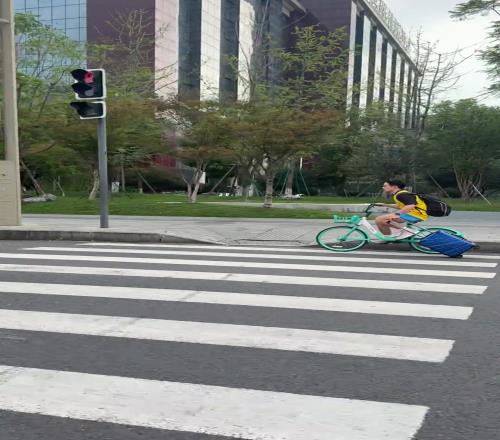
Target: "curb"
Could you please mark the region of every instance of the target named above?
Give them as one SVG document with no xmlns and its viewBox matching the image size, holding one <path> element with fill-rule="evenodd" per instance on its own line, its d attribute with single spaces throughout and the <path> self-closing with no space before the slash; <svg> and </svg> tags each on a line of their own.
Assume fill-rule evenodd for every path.
<svg viewBox="0 0 500 440">
<path fill-rule="evenodd" d="M 62 241 L 85 241 L 108 242 L 150 243 L 162 243 L 185 244 L 193 243 L 202 244 L 213 244 L 218 242 L 203 240 L 186 238 L 168 234 L 158 233 L 114 232 L 116 231 L 66 231 L 44 230 L 0 230 L 0 240 Z"/>
<path fill-rule="evenodd" d="M 5 229 L 0 231 L 0 240 L 24 241 L 83 241 L 106 242 L 143 243 L 197 244 L 215 244 L 223 246 L 236 243 L 224 243 L 213 240 L 190 238 L 163 233 L 117 232 L 119 231 L 71 231 L 49 230 L 27 230 Z M 364 249 L 384 251 L 396 250 L 404 252 L 413 250 L 406 244 L 391 243 L 387 244 L 369 244 Z M 480 248 L 472 252 L 491 253 L 500 253 L 500 241 L 475 241 Z M 311 243 L 287 242 L 286 246 L 295 247 L 316 247 L 316 243 Z M 267 242 L 277 243 L 275 240 L 259 240 L 255 245 L 263 245 Z"/>
</svg>

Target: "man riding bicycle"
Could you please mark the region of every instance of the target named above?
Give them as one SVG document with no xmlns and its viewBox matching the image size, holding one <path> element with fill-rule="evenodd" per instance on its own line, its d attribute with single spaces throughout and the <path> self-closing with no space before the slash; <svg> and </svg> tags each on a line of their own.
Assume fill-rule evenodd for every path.
<svg viewBox="0 0 500 440">
<path fill-rule="evenodd" d="M 382 234 L 396 238 L 401 239 L 414 235 L 410 231 L 401 230 L 406 222 L 415 223 L 428 219 L 427 207 L 424 201 L 417 195 L 405 190 L 406 186 L 402 181 L 394 179 L 385 182 L 382 188 L 385 193 L 392 196 L 395 204 L 375 204 L 378 206 L 383 206 L 398 209 L 398 212 L 382 215 L 376 218 L 376 224 Z M 397 230 L 392 232 L 391 227 Z"/>
</svg>

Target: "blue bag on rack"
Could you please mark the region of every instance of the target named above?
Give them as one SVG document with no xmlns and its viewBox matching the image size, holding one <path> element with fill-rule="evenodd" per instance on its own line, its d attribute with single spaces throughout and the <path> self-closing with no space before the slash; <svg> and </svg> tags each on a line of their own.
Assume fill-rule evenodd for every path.
<svg viewBox="0 0 500 440">
<path fill-rule="evenodd" d="M 432 250 L 451 257 L 458 257 L 477 246 L 474 243 L 462 238 L 443 231 L 437 231 L 424 238 L 420 243 L 422 245 Z"/>
</svg>

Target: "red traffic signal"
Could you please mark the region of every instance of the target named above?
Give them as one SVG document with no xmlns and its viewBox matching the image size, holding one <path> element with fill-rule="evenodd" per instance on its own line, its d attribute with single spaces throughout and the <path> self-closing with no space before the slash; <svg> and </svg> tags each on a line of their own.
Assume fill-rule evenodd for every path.
<svg viewBox="0 0 500 440">
<path fill-rule="evenodd" d="M 72 89 L 74 90 L 76 99 L 82 100 L 97 99 L 106 99 L 106 84 L 105 71 L 102 69 L 91 69 L 87 70 L 83 69 L 77 69 L 70 72 L 76 82 L 72 85 Z"/>
</svg>

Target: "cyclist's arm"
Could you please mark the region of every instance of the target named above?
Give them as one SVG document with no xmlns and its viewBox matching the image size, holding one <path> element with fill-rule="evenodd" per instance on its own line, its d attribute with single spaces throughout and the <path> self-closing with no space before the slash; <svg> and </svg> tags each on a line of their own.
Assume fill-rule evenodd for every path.
<svg viewBox="0 0 500 440">
<path fill-rule="evenodd" d="M 410 204 L 412 205 L 406 205 L 402 208 L 400 209 L 398 213 L 400 214 L 404 214 L 408 213 L 416 208 L 416 205 L 414 204 Z"/>
<path fill-rule="evenodd" d="M 383 207 L 387 207 L 397 209 L 398 207 L 398 205 L 394 204 L 377 203 L 376 203 L 375 206 Z"/>
</svg>

